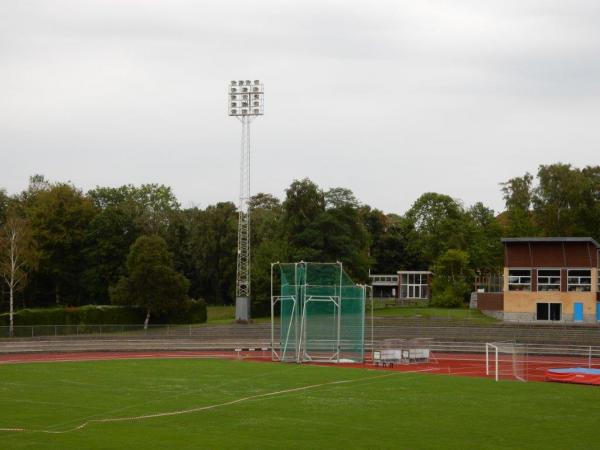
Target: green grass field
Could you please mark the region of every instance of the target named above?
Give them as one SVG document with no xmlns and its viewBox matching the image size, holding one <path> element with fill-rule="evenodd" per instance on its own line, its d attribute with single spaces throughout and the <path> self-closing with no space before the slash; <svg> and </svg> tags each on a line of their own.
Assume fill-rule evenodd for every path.
<svg viewBox="0 0 600 450">
<path fill-rule="evenodd" d="M 468 449 L 598 449 L 597 421 L 600 416 L 600 388 L 543 383 L 494 382 L 486 379 L 328 367 L 218 360 L 182 359 L 20 364 L 0 366 L 0 428 L 25 428 L 30 431 L 0 431 L 0 447 L 4 449 L 36 448 L 73 449 L 270 448 L 274 449 L 343 448 Z M 197 411 L 174 415 L 103 422 L 93 421 L 175 412 L 187 409 Z M 49 435 L 40 430 L 65 432 Z"/>
<path fill-rule="evenodd" d="M 424 307 L 408 307 L 386 306 L 385 302 L 380 301 L 376 301 L 373 310 L 375 317 L 397 317 L 435 319 L 447 319 L 461 321 L 465 320 L 474 323 L 493 323 L 498 322 L 497 319 L 484 315 L 478 310 L 466 308 L 446 308 Z M 207 306 L 207 324 L 226 324 L 234 322 L 235 314 L 235 306 Z M 270 317 L 253 317 L 253 323 L 265 323 L 270 322 Z M 371 305 L 367 301 L 366 310 L 366 315 L 370 317 L 371 309 Z"/>
<path fill-rule="evenodd" d="M 407 307 L 387 306 L 382 302 L 376 302 L 373 311 L 375 317 L 407 317 L 433 319 L 468 320 L 469 322 L 480 323 L 491 323 L 498 322 L 495 318 L 484 315 L 478 310 L 466 308 L 446 308 L 424 307 Z M 370 315 L 371 308 L 370 303 L 366 306 L 366 314 Z"/>
</svg>

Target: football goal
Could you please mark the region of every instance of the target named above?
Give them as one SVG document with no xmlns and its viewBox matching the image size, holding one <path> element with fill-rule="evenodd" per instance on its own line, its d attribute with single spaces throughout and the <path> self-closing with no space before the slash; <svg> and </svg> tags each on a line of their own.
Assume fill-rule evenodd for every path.
<svg viewBox="0 0 600 450">
<path fill-rule="evenodd" d="M 493 376 L 496 381 L 503 379 L 514 379 L 525 382 L 527 379 L 527 345 L 513 342 L 495 342 L 491 343 L 486 343 L 486 351 L 485 355 L 486 361 L 486 375 Z"/>
<path fill-rule="evenodd" d="M 298 263 L 272 263 L 271 270 L 271 343 L 273 360 L 291 362 L 363 362 L 364 354 L 365 286 L 355 284 L 343 269 L 342 263 L 322 263 L 300 262 Z M 280 315 L 279 330 L 276 331 L 276 312 Z"/>
</svg>

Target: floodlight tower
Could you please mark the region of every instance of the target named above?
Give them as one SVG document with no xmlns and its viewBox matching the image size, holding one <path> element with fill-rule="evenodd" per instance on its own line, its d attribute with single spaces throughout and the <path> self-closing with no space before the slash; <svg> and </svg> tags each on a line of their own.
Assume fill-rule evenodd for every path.
<svg viewBox="0 0 600 450">
<path fill-rule="evenodd" d="M 250 298 L 251 294 L 250 271 L 250 213 L 249 209 L 250 191 L 250 124 L 254 118 L 264 114 L 264 86 L 259 80 L 242 80 L 240 81 L 231 81 L 229 87 L 228 114 L 238 119 L 242 125 L 240 172 L 240 192 L 238 214 L 238 243 L 236 285 L 236 321 L 248 321 L 250 317 Z"/>
</svg>

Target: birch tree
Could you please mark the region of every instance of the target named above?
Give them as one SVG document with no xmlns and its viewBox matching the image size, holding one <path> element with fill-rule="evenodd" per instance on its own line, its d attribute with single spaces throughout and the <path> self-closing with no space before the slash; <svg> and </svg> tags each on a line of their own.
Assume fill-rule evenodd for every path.
<svg viewBox="0 0 600 450">
<path fill-rule="evenodd" d="M 12 211 L 7 214 L 6 219 L 0 228 L 0 273 L 8 288 L 9 294 L 9 336 L 13 336 L 14 324 L 14 307 L 15 293 L 24 288 L 27 280 L 27 272 L 35 266 L 37 258 L 35 253 L 29 225 L 28 221 Z"/>
</svg>

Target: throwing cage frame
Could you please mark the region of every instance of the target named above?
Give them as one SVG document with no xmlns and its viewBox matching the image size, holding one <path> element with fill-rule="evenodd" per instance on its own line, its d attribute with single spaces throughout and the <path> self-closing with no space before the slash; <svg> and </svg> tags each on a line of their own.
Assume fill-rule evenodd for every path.
<svg viewBox="0 0 600 450">
<path fill-rule="evenodd" d="M 302 261 L 298 263 L 271 263 L 271 338 L 272 360 L 288 362 L 330 362 L 334 363 L 353 362 L 364 362 L 364 331 L 366 286 L 355 284 L 345 272 L 341 263 L 315 263 Z M 279 337 L 276 336 L 275 317 L 277 307 L 280 313 Z"/>
</svg>

